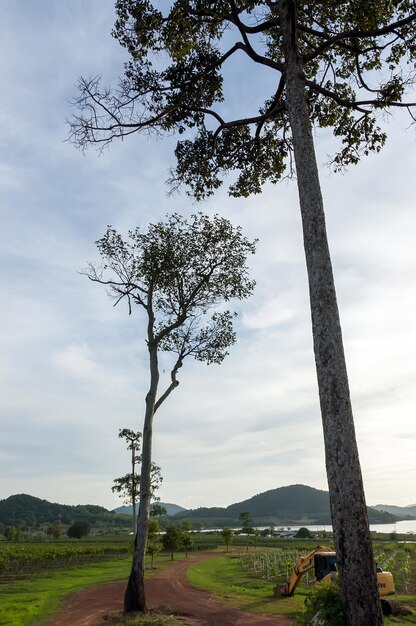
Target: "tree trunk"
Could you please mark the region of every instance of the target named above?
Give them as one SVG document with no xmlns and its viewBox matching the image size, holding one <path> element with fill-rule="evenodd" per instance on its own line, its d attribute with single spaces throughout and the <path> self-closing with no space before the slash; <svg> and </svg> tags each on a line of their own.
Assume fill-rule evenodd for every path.
<svg viewBox="0 0 416 626">
<path fill-rule="evenodd" d="M 280 22 L 285 54 L 287 105 L 292 133 L 303 228 L 304 244 L 308 273 L 311 309 L 313 339 L 324 436 L 326 463 L 334 537 L 340 575 L 341 593 L 345 622 L 349 626 L 378 626 L 384 623 L 378 594 L 375 568 L 351 404 L 338 308 L 326 231 L 324 211 L 304 84 L 302 66 L 296 39 L 296 0 L 281 0 L 279 4 Z"/>
<path fill-rule="evenodd" d="M 124 612 L 127 613 L 135 611 L 146 612 L 146 601 L 144 583 L 145 560 L 147 540 L 148 523 L 150 510 L 151 492 L 152 433 L 152 426 L 159 378 L 157 354 L 157 347 L 149 343 L 150 369 L 151 382 L 149 391 L 146 397 L 146 407 L 142 441 L 142 454 L 139 507 L 136 536 L 134 542 L 134 550 L 132 562 L 132 567 L 124 597 Z"/>
<path fill-rule="evenodd" d="M 135 479 L 136 451 L 135 447 L 132 441 L 132 503 L 133 525 L 133 532 L 135 536 L 136 530 L 136 483 Z"/>
</svg>

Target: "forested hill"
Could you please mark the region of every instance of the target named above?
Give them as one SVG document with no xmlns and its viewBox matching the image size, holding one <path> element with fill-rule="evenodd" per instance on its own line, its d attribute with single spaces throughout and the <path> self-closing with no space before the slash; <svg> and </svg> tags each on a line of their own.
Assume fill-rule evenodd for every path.
<svg viewBox="0 0 416 626">
<path fill-rule="evenodd" d="M 238 503 L 232 504 L 225 508 L 216 507 L 212 508 L 200 508 L 176 514 L 173 519 L 177 520 L 184 519 L 197 521 L 208 522 L 212 525 L 238 524 L 240 512 L 248 512 L 252 518 L 254 525 L 264 525 L 272 522 L 279 525 L 294 524 L 331 524 L 329 498 L 329 492 L 302 485 L 292 485 L 271 490 L 258 494 L 247 500 Z M 391 514 L 368 508 L 370 523 L 387 523 L 397 521 L 397 517 Z"/>
<path fill-rule="evenodd" d="M 373 506 L 373 508 L 379 511 L 385 511 L 394 515 L 407 519 L 416 519 L 416 505 L 410 505 L 403 507 L 396 506 L 392 505 L 385 505 L 382 504 Z"/>
<path fill-rule="evenodd" d="M 0 501 L 0 523 L 5 526 L 14 525 L 22 525 L 35 528 L 43 524 L 50 524 L 60 516 L 63 524 L 71 524 L 77 521 L 87 522 L 92 526 L 103 526 L 108 527 L 115 526 L 119 527 L 124 526 L 128 527 L 132 524 L 129 518 L 115 514 L 102 507 L 94 505 L 79 505 L 75 506 L 53 503 L 25 494 L 19 494 Z"/>
<path fill-rule="evenodd" d="M 225 508 L 216 507 L 184 510 L 171 517 L 162 519 L 168 524 L 170 520 L 176 523 L 186 519 L 195 523 L 199 522 L 211 527 L 218 526 L 239 526 L 239 513 L 248 512 L 256 526 L 272 524 L 280 525 L 331 524 L 328 492 L 301 485 L 292 485 L 271 490 L 258 494 L 247 500 L 230 505 Z M 69 525 L 76 521 L 86 521 L 94 528 L 131 527 L 131 517 L 115 513 L 97 505 L 81 505 L 73 506 L 53 503 L 25 494 L 19 494 L 0 501 L 0 526 L 8 526 L 17 525 L 32 528 L 50 524 L 59 517 L 64 525 Z M 368 508 L 370 523 L 393 523 L 399 519 L 404 519 L 406 515 L 398 516 Z"/>
<path fill-rule="evenodd" d="M 186 511 L 187 510 L 183 507 L 175 504 L 162 502 L 158 502 L 157 505 L 164 508 L 166 511 L 167 516 L 172 516 L 178 513 Z M 133 510 L 132 506 L 128 506 L 124 505 L 116 508 L 112 511 L 115 513 L 125 515 L 133 515 Z"/>
</svg>

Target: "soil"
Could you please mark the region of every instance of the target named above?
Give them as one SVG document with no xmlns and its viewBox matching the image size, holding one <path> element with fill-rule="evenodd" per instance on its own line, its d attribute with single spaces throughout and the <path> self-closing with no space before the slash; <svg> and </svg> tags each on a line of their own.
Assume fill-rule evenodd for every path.
<svg viewBox="0 0 416 626">
<path fill-rule="evenodd" d="M 177 563 L 153 576 L 145 582 L 147 602 L 150 608 L 163 608 L 166 612 L 183 618 L 184 626 L 292 626 L 293 620 L 286 616 L 270 616 L 240 610 L 229 605 L 225 605 L 214 599 L 211 593 L 193 588 L 188 583 L 186 577 L 187 568 L 202 560 L 210 558 L 213 554 L 205 553 Z M 69 596 L 61 611 L 48 622 L 48 626 L 95 626 L 105 624 L 112 612 L 122 610 L 126 581 L 114 583 L 106 583 L 93 586 Z"/>
</svg>

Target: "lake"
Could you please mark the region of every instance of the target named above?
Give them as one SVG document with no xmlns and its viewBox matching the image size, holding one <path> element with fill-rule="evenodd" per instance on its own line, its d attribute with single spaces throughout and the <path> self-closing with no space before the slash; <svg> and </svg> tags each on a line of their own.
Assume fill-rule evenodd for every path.
<svg viewBox="0 0 416 626">
<path fill-rule="evenodd" d="M 405 520 L 403 521 L 399 521 L 395 523 L 381 524 L 371 524 L 370 527 L 371 531 L 375 532 L 386 533 L 396 532 L 401 534 L 404 533 L 412 533 L 416 534 L 416 520 Z M 304 526 L 308 528 L 311 532 L 322 531 L 324 530 L 332 532 L 332 525 L 309 525 L 305 524 Z M 297 530 L 302 526 L 290 526 L 290 531 L 291 530 Z M 289 527 L 284 527 L 286 531 Z M 274 530 L 278 530 L 277 526 Z"/>
</svg>

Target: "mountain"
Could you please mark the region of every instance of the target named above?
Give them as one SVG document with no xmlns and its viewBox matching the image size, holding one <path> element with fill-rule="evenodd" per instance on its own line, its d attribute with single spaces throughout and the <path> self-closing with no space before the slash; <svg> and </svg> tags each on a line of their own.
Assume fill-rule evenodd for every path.
<svg viewBox="0 0 416 626">
<path fill-rule="evenodd" d="M 301 485 L 291 485 L 260 493 L 249 499 L 223 507 L 202 508 L 190 510 L 168 503 L 162 503 L 168 511 L 171 522 L 177 522 L 185 519 L 211 527 L 239 525 L 239 513 L 248 512 L 252 518 L 254 525 L 260 526 L 272 523 L 279 526 L 318 524 L 330 524 L 329 496 L 328 492 Z M 73 506 L 53 503 L 25 494 L 11 496 L 4 500 L 0 500 L 0 526 L 21 525 L 33 528 L 43 525 L 49 525 L 60 516 L 63 525 L 69 525 L 76 521 L 86 521 L 95 528 L 130 527 L 132 517 L 115 512 L 111 512 L 102 507 L 93 505 L 81 505 Z M 416 507 L 389 507 L 380 505 L 384 510 L 368 509 L 370 523 L 392 523 L 411 515 Z M 128 507 L 119 507 L 116 511 L 125 512 Z M 386 508 L 397 510 L 397 517 L 393 511 L 385 511 Z"/>
<path fill-rule="evenodd" d="M 379 504 L 371 507 L 379 511 L 385 511 L 399 517 L 412 519 L 416 517 L 416 505 L 409 505 L 405 507 L 401 507 L 392 505 L 387 505 Z"/>
<path fill-rule="evenodd" d="M 161 502 L 157 504 L 166 509 L 166 514 L 169 516 L 173 516 L 178 513 L 185 512 L 186 510 L 185 508 L 175 504 L 169 503 L 165 503 Z M 132 515 L 133 511 L 132 506 L 122 506 L 113 510 L 114 513 L 126 515 Z"/>
<path fill-rule="evenodd" d="M 86 521 L 92 526 L 118 527 L 123 526 L 130 527 L 131 521 L 126 517 L 122 517 L 113 513 L 102 507 L 94 505 L 79 505 L 75 506 L 53 503 L 25 494 L 19 494 L 0 501 L 0 523 L 6 526 L 21 524 L 27 527 L 37 527 L 44 524 L 50 524 L 59 517 L 64 525 L 69 525 L 77 521 Z"/>
<path fill-rule="evenodd" d="M 255 525 L 266 525 L 272 522 L 277 525 L 298 524 L 331 524 L 329 492 L 302 485 L 291 485 L 267 491 L 256 495 L 249 499 L 238 503 L 232 504 L 225 508 L 217 507 L 190 510 L 176 514 L 173 519 L 178 520 L 185 519 L 193 521 L 199 521 L 212 526 L 233 525 L 239 525 L 239 513 L 248 512 L 252 518 Z M 390 513 L 368 508 L 369 519 L 371 523 L 388 523 L 397 521 L 396 517 Z"/>
</svg>

